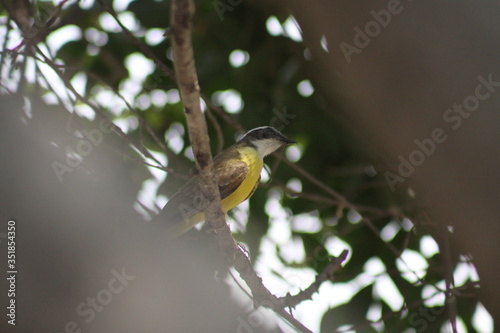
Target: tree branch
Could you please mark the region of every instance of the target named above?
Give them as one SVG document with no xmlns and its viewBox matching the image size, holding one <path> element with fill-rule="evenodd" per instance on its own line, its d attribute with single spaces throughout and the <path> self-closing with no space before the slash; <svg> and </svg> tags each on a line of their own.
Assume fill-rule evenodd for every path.
<svg viewBox="0 0 500 333">
<path fill-rule="evenodd" d="M 304 290 L 293 296 L 289 294 L 282 298 L 286 306 L 292 308 L 294 307 L 303 301 L 312 299 L 312 295 L 317 292 L 322 283 L 326 281 L 333 281 L 335 272 L 341 268 L 341 263 L 347 258 L 348 252 L 347 250 L 343 250 L 339 257 L 331 257 L 329 264 L 325 268 L 322 273 L 316 276 L 316 280 L 309 287 Z"/>
<path fill-rule="evenodd" d="M 313 293 L 317 291 L 322 282 L 332 279 L 334 271 L 339 268 L 341 263 L 347 255 L 347 250 L 338 258 L 334 258 L 323 273 L 318 276 L 315 282 L 307 289 L 295 296 L 288 295 L 282 298 L 275 297 L 264 285 L 261 279 L 254 270 L 247 256 L 237 245 L 226 223 L 224 214 L 221 208 L 221 200 L 217 180 L 213 171 L 213 163 L 210 148 L 206 120 L 200 106 L 200 89 L 196 72 L 191 39 L 192 19 L 194 12 L 194 5 L 192 0 L 173 0 L 171 14 L 171 25 L 167 35 L 171 38 L 175 73 L 181 97 L 184 105 L 189 135 L 201 181 L 201 196 L 208 202 L 208 207 L 205 213 L 206 222 L 213 228 L 217 242 L 224 253 L 243 279 L 251 289 L 255 307 L 264 306 L 274 310 L 301 332 L 309 332 L 311 331 L 285 311 L 285 307 L 292 307 L 304 300 L 310 298 Z"/>
<path fill-rule="evenodd" d="M 206 222 L 214 229 L 219 246 L 227 253 L 235 253 L 237 248 L 236 244 L 226 223 L 224 214 L 221 208 L 221 200 L 217 180 L 213 171 L 213 164 L 206 121 L 200 105 L 200 89 L 197 76 L 191 38 L 192 18 L 194 11 L 194 4 L 192 0 L 173 0 L 171 10 L 171 25 L 167 34 L 171 39 L 175 74 L 181 97 L 184 106 L 188 131 L 201 181 L 201 194 L 208 204 L 205 214 Z"/>
</svg>

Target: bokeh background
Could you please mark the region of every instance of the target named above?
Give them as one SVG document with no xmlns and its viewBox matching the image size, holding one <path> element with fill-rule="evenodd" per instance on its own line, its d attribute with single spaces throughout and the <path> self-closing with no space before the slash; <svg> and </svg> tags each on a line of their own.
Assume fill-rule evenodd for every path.
<svg viewBox="0 0 500 333">
<path fill-rule="evenodd" d="M 292 310 L 294 317 L 314 332 L 493 332 L 493 319 L 500 318 L 497 281 L 499 275 L 498 164 L 500 83 L 498 3 L 491 1 L 462 2 L 400 1 L 314 1 L 196 0 L 193 39 L 197 70 L 214 154 L 235 142 L 245 131 L 260 126 L 273 126 L 300 143 L 267 158 L 260 186 L 251 199 L 234 209 L 227 219 L 237 240 L 245 247 L 257 273 L 271 292 L 281 297 L 307 288 L 326 265 L 329 257 L 348 249 L 350 254 L 333 282 L 324 282 L 318 293 Z M 226 264 L 211 235 L 197 229 L 174 241 L 167 241 L 161 227 L 147 224 L 186 180 L 194 164 L 179 93 L 172 75 L 171 44 L 164 34 L 169 25 L 170 1 L 137 0 L 93 1 L 54 1 L 0 0 L 1 86 L 0 119 L 0 244 L 2 272 L 6 272 L 7 221 L 16 220 L 17 306 L 16 327 L 8 325 L 2 309 L 1 331 L 92 332 L 295 332 L 294 328 L 270 310 L 255 308 L 236 272 Z M 2 278 L 0 308 L 7 308 L 7 285 Z"/>
</svg>

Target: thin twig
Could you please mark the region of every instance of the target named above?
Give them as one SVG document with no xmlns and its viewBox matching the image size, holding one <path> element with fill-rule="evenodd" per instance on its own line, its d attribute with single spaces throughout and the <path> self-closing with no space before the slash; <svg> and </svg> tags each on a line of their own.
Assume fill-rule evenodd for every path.
<svg viewBox="0 0 500 333">
<path fill-rule="evenodd" d="M 312 299 L 312 295 L 317 292 L 322 283 L 326 281 L 333 281 L 335 272 L 341 267 L 341 263 L 347 258 L 348 252 L 347 250 L 343 250 L 339 257 L 331 257 L 330 261 L 321 274 L 317 275 L 314 283 L 313 283 L 307 288 L 297 294 L 293 296 L 289 294 L 284 297 L 283 296 L 286 307 L 292 308 L 304 301 Z"/>
<path fill-rule="evenodd" d="M 160 70 L 172 78 L 176 78 L 175 77 L 174 71 L 164 64 L 147 46 L 143 43 L 122 23 L 114 9 L 112 8 L 102 0 L 98 0 L 99 4 L 112 16 L 128 38 L 140 49 L 142 53 L 150 58 L 156 65 Z"/>
<path fill-rule="evenodd" d="M 219 153 L 223 150 L 224 144 L 224 139 L 221 127 L 216 118 L 210 109 L 210 108 L 207 107 L 206 113 L 208 117 L 215 129 L 218 137 L 217 153 Z"/>
<path fill-rule="evenodd" d="M 111 127 L 115 133 L 117 133 L 121 138 L 126 140 L 130 145 L 134 147 L 146 157 L 151 159 L 160 166 L 162 165 L 146 148 L 133 142 L 129 136 L 125 134 L 122 130 L 111 121 L 97 105 L 84 96 L 78 93 L 71 83 L 60 71 L 57 65 L 36 46 L 35 45 L 35 50 L 41 55 L 45 63 L 51 67 L 58 75 L 64 83 L 67 88 L 73 93 L 76 98 L 86 104 L 100 117 L 105 120 L 109 122 Z"/>
</svg>

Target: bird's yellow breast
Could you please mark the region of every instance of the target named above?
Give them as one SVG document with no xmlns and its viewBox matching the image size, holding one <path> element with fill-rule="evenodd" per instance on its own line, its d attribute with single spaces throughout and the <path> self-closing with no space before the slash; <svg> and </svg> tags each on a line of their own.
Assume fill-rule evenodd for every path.
<svg viewBox="0 0 500 333">
<path fill-rule="evenodd" d="M 221 207 L 225 213 L 247 199 L 253 192 L 260 178 L 260 174 L 263 167 L 263 161 L 256 149 L 249 147 L 241 147 L 243 148 L 238 148 L 239 158 L 236 160 L 245 162 L 248 166 L 248 172 L 245 178 L 236 190 L 221 201 Z M 185 219 L 183 223 L 176 224 L 170 232 L 173 237 L 176 237 L 180 235 L 193 227 L 198 223 L 205 220 L 205 214 L 201 212 L 189 218 Z"/>
<path fill-rule="evenodd" d="M 221 204 L 224 212 L 227 212 L 248 198 L 254 190 L 260 178 L 260 174 L 263 167 L 263 161 L 254 148 L 248 147 L 238 148 L 240 155 L 240 160 L 246 163 L 249 167 L 248 174 L 238 188 L 231 194 L 222 200 Z"/>
</svg>

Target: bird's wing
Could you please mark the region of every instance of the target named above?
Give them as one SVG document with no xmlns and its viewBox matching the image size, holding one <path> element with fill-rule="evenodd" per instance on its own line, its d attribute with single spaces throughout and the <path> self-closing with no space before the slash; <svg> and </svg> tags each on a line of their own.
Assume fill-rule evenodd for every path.
<svg viewBox="0 0 500 333">
<path fill-rule="evenodd" d="M 218 177 L 218 183 L 220 194 L 222 200 L 232 194 L 241 184 L 247 175 L 249 170 L 248 164 L 242 161 L 237 161 L 233 160 L 226 163 L 220 163 L 215 166 L 215 172 Z"/>
<path fill-rule="evenodd" d="M 155 219 L 163 223 L 172 224 L 176 224 L 184 220 L 188 219 L 205 210 L 208 205 L 208 200 L 202 197 L 200 186 L 200 175 L 195 175 L 171 197 L 160 213 Z M 228 160 L 222 161 L 219 159 L 214 162 L 214 170 L 218 178 L 218 183 L 221 199 L 225 198 L 234 192 L 241 184 L 247 175 L 249 167 L 245 162 L 236 160 Z"/>
<path fill-rule="evenodd" d="M 171 197 L 155 220 L 159 220 L 163 223 L 174 224 L 189 218 L 204 210 L 206 208 L 207 204 L 206 200 L 202 200 L 199 185 L 199 176 L 194 176 Z"/>
</svg>

